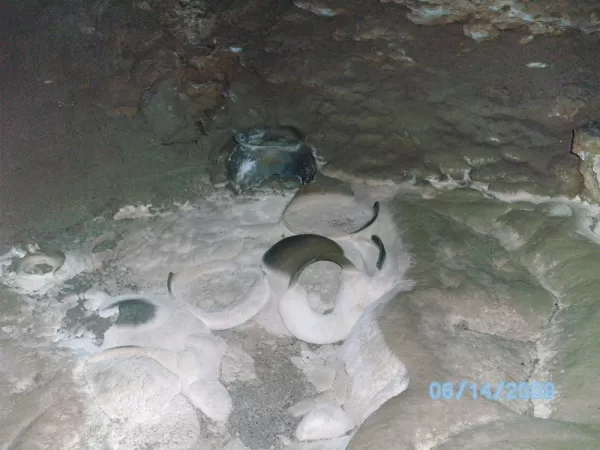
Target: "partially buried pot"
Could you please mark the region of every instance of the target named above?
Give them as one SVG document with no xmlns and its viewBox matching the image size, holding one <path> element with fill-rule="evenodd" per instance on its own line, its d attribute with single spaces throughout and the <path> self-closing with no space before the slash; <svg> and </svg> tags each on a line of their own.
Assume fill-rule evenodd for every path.
<svg viewBox="0 0 600 450">
<path fill-rule="evenodd" d="M 314 148 L 305 142 L 304 137 L 298 130 L 292 127 L 274 127 L 265 126 L 252 128 L 239 132 L 234 135 L 235 147 L 229 156 L 227 162 L 227 177 L 232 187 L 237 193 L 260 185 L 265 181 L 275 177 L 284 178 L 298 178 L 303 185 L 312 182 L 316 176 L 317 167 Z"/>
</svg>

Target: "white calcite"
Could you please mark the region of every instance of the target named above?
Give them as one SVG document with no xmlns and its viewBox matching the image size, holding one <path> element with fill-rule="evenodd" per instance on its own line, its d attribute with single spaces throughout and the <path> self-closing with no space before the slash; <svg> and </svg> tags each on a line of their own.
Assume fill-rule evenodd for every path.
<svg viewBox="0 0 600 450">
<path fill-rule="evenodd" d="M 359 425 L 387 400 L 401 393 L 409 386 L 409 375 L 406 367 L 388 346 L 372 314 L 372 309 L 365 313 L 340 351 L 340 356 L 345 363 L 345 369 L 351 380 L 351 384 L 345 408 L 352 420 Z"/>
<path fill-rule="evenodd" d="M 144 422 L 160 414 L 181 390 L 181 384 L 177 375 L 167 369 L 151 358 L 143 357 L 131 357 L 110 359 L 87 366 L 84 375 L 97 404 L 111 420 Z"/>
<path fill-rule="evenodd" d="M 297 428 L 296 433 L 296 437 L 301 441 L 329 439 L 341 436 L 353 428 L 353 424 L 341 407 L 334 404 L 321 404 L 304 416 Z"/>
<path fill-rule="evenodd" d="M 258 271 L 262 254 L 286 232 L 274 222 L 279 209 L 268 210 L 270 200 L 239 212 L 230 203 L 211 214 L 197 215 L 195 210 L 181 212 L 175 225 L 168 214 L 151 223 L 142 235 L 150 240 L 157 257 L 149 261 L 146 247 L 129 236 L 117 253 L 132 272 L 131 278 L 142 287 L 139 295 L 157 305 L 156 315 L 148 323 L 137 325 L 117 324 L 108 329 L 100 349 L 92 345 L 79 347 L 92 353 L 81 371 L 98 414 L 94 421 L 107 420 L 108 442 L 125 448 L 240 450 L 262 448 L 253 441 L 244 422 L 257 401 L 257 418 L 270 425 L 264 392 L 254 397 L 252 389 L 268 386 L 270 373 L 263 372 L 265 364 L 278 364 L 268 352 L 275 351 L 296 379 L 290 381 L 313 385 L 305 392 L 296 390 L 293 406 L 285 405 L 272 413 L 300 420 L 296 430 L 273 427 L 274 433 L 288 450 L 333 450 L 373 448 L 373 442 L 383 443 L 381 448 L 414 445 L 435 446 L 450 438 L 460 443 L 479 440 L 462 424 L 515 419 L 526 403 L 484 402 L 456 404 L 438 403 L 432 411 L 427 394 L 428 380 L 463 371 L 479 379 L 520 377 L 534 356 L 540 357 L 535 376 L 560 376 L 562 346 L 573 345 L 562 337 L 566 328 L 578 326 L 573 334 L 593 331 L 595 316 L 589 313 L 587 324 L 573 315 L 577 308 L 561 309 L 554 317 L 555 329 L 538 340 L 537 354 L 527 342 L 538 336 L 543 326 L 532 320 L 549 312 L 554 301 L 542 287 L 521 289 L 520 300 L 540 298 L 545 308 L 530 308 L 538 303 L 515 304 L 509 301 L 517 295 L 506 295 L 506 302 L 491 305 L 484 286 L 468 286 L 461 271 L 466 263 L 462 244 L 451 240 L 456 233 L 443 227 L 428 231 L 442 239 L 427 256 L 427 264 L 440 264 L 439 284 L 431 288 L 423 280 L 415 291 L 404 277 L 410 262 L 384 200 L 378 222 L 369 230 L 383 239 L 388 255 L 382 270 L 372 270 L 378 254 L 367 235 L 336 238 L 350 258 L 366 271 L 357 276 L 346 274 L 340 290 L 328 279 L 340 273 L 313 267 L 320 277 L 312 277 L 308 269 L 298 282 L 304 290 L 270 292 L 268 304 L 239 328 L 214 335 L 207 321 L 193 313 L 192 305 L 229 304 L 244 283 L 244 274 Z M 483 231 L 511 238 L 508 253 L 517 248 L 532 272 L 544 257 L 521 231 L 524 221 L 512 213 Z M 566 418 L 574 416 L 581 401 L 593 402 L 565 378 L 560 384 L 577 402 L 564 398 L 534 406 L 535 417 Z M 65 297 L 64 301 L 72 305 L 82 299 L 87 313 L 114 318 L 118 311 L 104 307 L 130 295 L 112 295 L 92 289 L 84 294 Z M 167 296 L 165 273 L 171 270 L 190 275 L 184 284 L 175 283 L 175 291 L 187 284 L 189 296 Z M 555 221 L 576 220 L 578 208 L 553 202 L 546 211 Z M 35 395 L 36 377 L 16 376 L 11 385 L 15 395 Z M 496 250 L 492 262 L 494 273 L 516 276 L 510 258 Z M 556 275 L 546 279 L 559 292 L 567 292 L 576 278 Z M 455 202 L 445 209 L 441 194 L 433 204 L 451 218 L 462 213 Z M 284 306 L 291 299 L 301 299 L 307 315 L 291 314 Z M 309 295 L 328 295 L 336 290 L 336 301 L 322 305 Z M 279 338 L 256 326 L 257 321 L 269 330 L 282 326 L 288 337 Z M 339 332 L 340 323 L 345 327 L 343 344 L 325 344 Z M 576 255 L 590 255 L 589 242 L 582 241 Z M 502 440 L 503 430 L 490 425 L 486 431 Z M 299 338 L 323 344 L 316 347 L 290 338 L 290 331 Z M 228 293 L 227 285 L 241 267 L 240 278 Z M 580 290 L 577 297 L 562 296 L 561 302 L 582 302 Z M 588 351 L 577 364 L 594 365 Z M 11 440 L 25 426 L 11 427 Z M 1 333 L 15 332 L 20 326 L 0 328 Z M 249 408 L 242 414 L 233 407 L 244 403 Z M 558 244 L 566 234 L 562 231 L 551 239 Z M 485 308 L 495 308 L 492 317 L 484 318 Z M 46 320 L 57 314 L 46 305 Z M 416 228 L 421 232 L 420 217 L 415 212 Z M 550 261 L 543 270 L 552 270 L 557 265 Z M 488 261 L 478 259 L 478 270 Z M 61 442 L 77 442 L 75 436 Z M 287 388 L 287 378 L 278 384 Z M 588 267 L 582 260 L 580 272 Z M 284 323 L 279 313 L 288 314 Z M 77 334 L 82 342 L 88 335 Z M 189 228 L 200 220 L 203 225 Z"/>
<path fill-rule="evenodd" d="M 315 344 L 329 344 L 341 341 L 346 339 L 366 308 L 384 294 L 386 289 L 393 287 L 393 283 L 388 280 L 383 280 L 378 277 L 373 279 L 366 274 L 354 271 L 343 271 L 341 278 L 341 288 L 336 298 L 334 310 L 326 314 L 317 313 L 310 305 L 307 293 L 301 286 L 297 285 L 283 294 L 279 301 L 279 311 L 285 325 L 294 336 L 303 341 Z"/>
<path fill-rule="evenodd" d="M 315 311 L 311 306 L 308 292 L 299 283 L 279 296 L 279 312 L 284 324 L 291 334 L 303 341 L 315 344 L 329 344 L 346 340 L 366 309 L 394 289 L 406 290 L 412 288 L 412 283 L 404 278 L 410 264 L 408 254 L 404 248 L 397 229 L 386 210 L 386 206 L 382 204 L 377 222 L 366 231 L 370 239 L 371 234 L 377 234 L 383 242 L 387 255 L 381 270 L 372 271 L 367 269 L 368 263 L 365 259 L 365 237 L 362 232 L 339 239 L 339 243 L 344 250 L 344 254 L 363 271 L 343 270 L 340 279 L 340 287 L 334 302 L 334 308 L 325 314 Z M 373 260 L 372 255 L 369 255 L 368 260 Z"/>
<path fill-rule="evenodd" d="M 160 414 L 151 418 L 142 423 L 127 424 L 117 431 L 113 429 L 114 436 L 123 449 L 150 448 L 154 450 L 197 450 L 202 444 L 202 429 L 198 420 L 196 410 L 183 395 L 177 394 Z"/>
<path fill-rule="evenodd" d="M 258 377 L 255 371 L 254 359 L 246 352 L 241 347 L 240 343 L 230 343 L 227 351 L 223 357 L 221 364 L 221 380 L 225 383 L 229 383 L 235 381 L 248 381 L 257 379 Z"/>
<path fill-rule="evenodd" d="M 226 422 L 228 419 L 233 407 L 231 398 L 225 387 L 217 379 L 199 379 L 184 388 L 183 392 L 195 407 L 203 411 L 206 416 L 217 422 Z"/>
<path fill-rule="evenodd" d="M 191 382 L 198 378 L 209 379 L 217 379 L 219 376 L 219 371 L 220 363 L 224 353 L 227 349 L 227 345 L 222 338 L 211 335 L 194 334 L 187 337 L 185 349 L 178 353 L 178 372 L 185 382 Z"/>
<path fill-rule="evenodd" d="M 292 357 L 291 361 L 298 369 L 302 370 L 304 374 L 313 385 L 318 392 L 329 390 L 332 386 L 336 377 L 337 371 L 337 347 L 331 346 L 323 346 L 314 352 L 309 350 L 307 344 L 301 343 L 301 355 L 298 357 Z"/>
<path fill-rule="evenodd" d="M 100 367 L 104 364 L 110 363 L 120 368 L 120 361 L 146 361 L 146 366 L 138 370 L 139 374 L 146 370 L 143 376 L 152 378 L 157 384 L 156 390 L 163 390 L 165 395 L 170 392 L 181 393 L 198 409 L 215 422 L 226 422 L 232 409 L 232 401 L 226 389 L 219 380 L 221 360 L 227 349 L 227 344 L 222 338 L 212 335 L 209 329 L 200 321 L 184 309 L 168 306 L 166 302 L 155 301 L 158 307 L 157 315 L 152 321 L 139 326 L 115 325 L 106 332 L 102 351 L 92 356 L 88 361 L 87 368 Z M 121 297 L 110 297 L 105 292 L 91 291 L 86 293 L 87 305 L 101 309 L 103 305 L 112 304 Z M 153 372 L 157 366 L 172 374 L 171 378 L 160 377 Z M 135 395 L 136 390 L 132 389 L 129 395 Z M 93 389 L 96 393 L 102 389 Z M 87 376 L 88 383 L 93 383 Z"/>
<path fill-rule="evenodd" d="M 306 415 L 313 410 L 319 405 L 326 403 L 330 403 L 332 404 L 336 403 L 335 397 L 331 393 L 327 392 L 322 394 L 315 398 L 307 399 L 301 401 L 292 406 L 287 410 L 288 414 L 289 414 L 295 417 L 302 417 Z"/>
<path fill-rule="evenodd" d="M 223 449 L 224 450 L 251 450 L 249 449 L 244 444 L 240 438 L 234 438 L 227 442 L 227 443 Z"/>
<path fill-rule="evenodd" d="M 212 330 L 223 330 L 233 328 L 247 322 L 260 312 L 266 305 L 269 299 L 269 285 L 260 270 L 245 267 L 230 261 L 213 261 L 202 265 L 185 270 L 174 275 L 171 285 L 173 294 L 186 303 L 190 312 L 205 323 Z M 227 297 L 231 297 L 226 305 L 216 304 L 206 309 L 194 304 L 200 299 L 205 300 L 212 296 Z M 238 299 L 235 293 L 237 291 L 243 292 Z M 199 292 L 195 291 L 200 287 Z"/>
</svg>

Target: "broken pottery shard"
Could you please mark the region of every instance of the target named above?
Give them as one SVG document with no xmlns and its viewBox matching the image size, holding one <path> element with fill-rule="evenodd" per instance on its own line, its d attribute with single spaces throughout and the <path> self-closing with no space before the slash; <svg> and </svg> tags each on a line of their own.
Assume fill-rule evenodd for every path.
<svg viewBox="0 0 600 450">
<path fill-rule="evenodd" d="M 588 123 L 581 127 L 574 130 L 574 137 L 571 151 L 580 158 L 579 170 L 584 180 L 584 188 L 583 195 L 586 199 L 600 204 L 600 120 L 592 122 Z"/>
<path fill-rule="evenodd" d="M 314 179 L 317 167 L 314 148 L 305 143 L 302 134 L 293 127 L 270 127 L 266 126 L 252 128 L 235 134 L 234 139 L 236 144 L 227 161 L 227 176 L 232 187 L 237 193 L 252 187 L 257 187 L 263 182 L 274 177 L 285 178 L 298 178 L 302 184 L 311 183 Z"/>
</svg>

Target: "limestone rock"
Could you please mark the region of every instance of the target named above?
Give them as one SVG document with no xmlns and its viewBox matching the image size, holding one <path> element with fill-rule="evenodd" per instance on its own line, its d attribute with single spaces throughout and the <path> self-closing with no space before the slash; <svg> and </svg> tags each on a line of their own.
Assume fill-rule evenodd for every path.
<svg viewBox="0 0 600 450">
<path fill-rule="evenodd" d="M 465 35 L 471 38 L 476 41 L 481 41 L 493 39 L 499 35 L 499 31 L 496 27 L 491 24 L 465 24 L 463 27 L 463 31 Z"/>
<path fill-rule="evenodd" d="M 434 211 L 441 206 L 419 203 L 397 197 L 392 208 L 404 222 L 406 240 L 420 244 L 412 246 L 414 265 L 409 274 L 418 281 L 417 289 L 398 295 L 387 303 L 379 304 L 373 313 L 385 342 L 395 356 L 406 366 L 410 380 L 407 390 L 389 400 L 365 420 L 350 443 L 348 449 L 435 447 L 455 435 L 479 429 L 489 422 L 518 420 L 532 408 L 532 403 L 525 401 L 514 402 L 504 398 L 497 401 L 466 400 L 438 401 L 431 398 L 429 392 L 430 382 L 452 382 L 457 387 L 462 380 L 469 380 L 481 386 L 487 383 L 494 385 L 505 379 L 528 380 L 535 368 L 537 355 L 533 343 L 543 332 L 554 306 L 554 298 L 538 286 L 534 277 L 507 252 L 503 252 L 493 240 L 465 229 L 454 220 Z M 482 296 L 498 296 L 477 306 L 471 301 Z M 458 235 L 469 237 L 462 244 L 455 241 Z M 494 312 L 485 308 L 495 304 L 498 309 Z M 430 276 L 437 273 L 437 282 Z"/>
<path fill-rule="evenodd" d="M 140 423 L 161 414 L 181 389 L 181 384 L 178 377 L 153 359 L 146 357 L 131 357 L 127 358 L 113 358 L 86 367 L 85 377 L 97 404 L 111 420 L 130 420 Z"/>
<path fill-rule="evenodd" d="M 572 148 L 572 152 L 580 158 L 579 170 L 584 180 L 584 190 L 583 195 L 589 200 L 600 204 L 600 120 L 587 124 L 575 130 Z"/>
<path fill-rule="evenodd" d="M 226 389 L 218 380 L 212 379 L 199 379 L 188 386 L 183 392 L 186 396 L 195 407 L 199 409 L 209 418 L 214 421 L 223 423 L 227 422 L 233 408 L 232 400 Z"/>
<path fill-rule="evenodd" d="M 154 450 L 170 450 L 174 449 L 187 450 L 195 450 L 202 446 L 202 430 L 195 409 L 183 395 L 177 394 L 160 414 L 143 423 L 137 423 L 125 428 L 123 435 L 119 444 L 124 448 L 150 448 Z"/>
<path fill-rule="evenodd" d="M 161 7 L 164 19 L 163 20 L 165 26 L 179 41 L 192 44 L 199 44 L 204 39 L 211 35 L 217 23 L 216 15 L 210 11 L 209 2 L 205 0 L 184 0 L 175 2 L 169 1 L 164 3 Z"/>
<path fill-rule="evenodd" d="M 479 41 L 483 36 L 493 34 L 492 28 L 501 30 L 514 29 L 522 26 L 526 27 L 534 34 L 551 33 L 567 28 L 579 29 L 587 33 L 597 30 L 600 22 L 598 18 L 598 6 L 590 8 L 585 2 L 566 1 L 560 2 L 549 0 L 533 2 L 486 0 L 393 0 L 393 2 L 407 6 L 411 12 L 406 16 L 415 23 L 426 25 L 436 25 L 453 23 L 461 21 L 476 20 L 476 25 L 466 25 L 465 34 Z M 391 0 L 379 0 L 385 4 Z"/>
<path fill-rule="evenodd" d="M 296 433 L 297 438 L 301 441 L 325 439 L 329 439 L 341 436 L 352 428 L 353 424 L 349 418 L 339 406 L 331 404 L 322 404 L 306 415 L 299 424 Z"/>
<path fill-rule="evenodd" d="M 582 175 L 577 169 L 577 159 L 572 155 L 556 155 L 549 161 L 548 170 L 557 184 L 559 194 L 572 198 L 581 194 L 584 187 L 584 181 Z"/>
<path fill-rule="evenodd" d="M 576 450 L 593 450 L 598 448 L 599 442 L 597 435 L 576 424 L 523 417 L 519 417 L 510 421 L 500 421 L 480 426 L 454 436 L 436 448 L 440 450 L 449 450 L 453 449 L 474 450 L 485 448 L 492 448 L 496 450 L 561 450 L 566 448 Z"/>
<path fill-rule="evenodd" d="M 348 2 L 341 0 L 293 0 L 293 4 L 299 8 L 310 12 L 318 16 L 325 17 L 332 17 L 342 15 L 349 15 L 350 11 L 347 7 Z"/>
<path fill-rule="evenodd" d="M 592 424 L 600 424 L 598 404 L 600 390 L 593 380 L 600 357 L 600 346 L 598 342 L 598 329 L 600 322 L 597 295 L 599 289 L 597 261 L 600 257 L 600 248 L 593 242 L 597 237 L 581 226 L 581 218 L 576 214 L 572 217 L 547 217 L 545 222 L 520 250 L 521 260 L 540 280 L 543 285 L 554 292 L 558 299 L 556 303 L 557 310 L 547 331 L 538 342 L 540 361 L 535 374 L 541 379 L 552 381 L 556 387 L 556 399 L 550 404 L 536 403 L 536 414 L 541 417 Z M 520 222 L 527 221 L 527 216 L 521 216 Z"/>
</svg>

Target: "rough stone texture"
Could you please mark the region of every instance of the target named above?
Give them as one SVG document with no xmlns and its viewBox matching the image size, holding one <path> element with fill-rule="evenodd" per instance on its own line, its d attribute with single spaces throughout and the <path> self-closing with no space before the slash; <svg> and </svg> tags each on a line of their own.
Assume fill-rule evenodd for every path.
<svg viewBox="0 0 600 450">
<path fill-rule="evenodd" d="M 468 22 L 464 26 L 465 35 L 477 40 L 492 38 L 498 35 L 498 31 L 524 27 L 532 34 L 554 33 L 567 28 L 575 28 L 587 33 L 593 33 L 600 30 L 600 6 L 593 0 L 545 0 L 541 1 L 494 0 L 379 0 L 383 3 L 393 2 L 409 7 L 410 13 L 406 16 L 416 24 L 431 25 L 447 24 L 457 22 Z"/>
<path fill-rule="evenodd" d="M 349 448 L 366 449 L 369 441 L 385 448 L 410 448 L 436 445 L 464 428 L 494 420 L 508 420 L 515 412 L 523 412 L 530 407 L 524 402 L 492 402 L 466 399 L 446 401 L 429 399 L 429 384 L 434 381 L 459 383 L 463 379 L 482 384 L 495 383 L 504 379 L 527 379 L 534 366 L 533 340 L 540 334 L 542 322 L 532 328 L 527 318 L 504 338 L 504 330 L 518 323 L 518 308 L 535 308 L 537 317 L 549 316 L 553 301 L 545 294 L 520 305 L 510 295 L 505 310 L 495 312 L 486 308 L 498 301 L 485 301 L 487 306 L 480 309 L 471 302 L 481 299 L 486 288 L 479 289 L 480 295 L 465 298 L 461 287 L 473 289 L 474 285 L 491 281 L 487 267 L 508 257 L 494 242 L 469 232 L 459 224 L 425 207 L 406 200 L 397 200 L 393 206 L 405 227 L 408 242 L 420 242 L 410 249 L 416 260 L 411 276 L 417 280 L 417 288 L 380 307 L 378 323 L 390 348 L 407 366 L 411 380 L 407 390 L 381 407 L 362 426 Z M 507 260 L 506 275 L 511 280 L 497 281 L 507 286 L 518 279 L 533 286 L 533 280 Z M 454 260 L 473 261 L 467 266 L 457 266 Z M 473 317 L 464 317 L 464 311 L 472 311 Z M 467 241 L 457 242 L 458 236 L 463 236 Z"/>
<path fill-rule="evenodd" d="M 585 198 L 596 203 L 600 203 L 600 119 L 599 121 L 591 122 L 575 130 L 572 149 L 572 152 L 580 158 L 579 170 L 583 178 L 585 188 L 583 194 Z"/>
<path fill-rule="evenodd" d="M 600 390 L 592 378 L 586 375 L 597 370 L 600 353 L 598 341 L 598 301 L 597 262 L 600 255 L 598 245 L 593 243 L 590 231 L 587 236 L 575 217 L 547 218 L 540 227 L 538 218 L 530 216 L 529 221 L 538 222 L 539 231 L 532 234 L 519 249 L 520 259 L 540 280 L 546 287 L 556 293 L 558 309 L 547 332 L 543 336 L 539 344 L 545 357 L 538 369 L 542 375 L 556 382 L 558 395 L 547 413 L 551 418 L 599 425 L 600 421 L 598 402 Z M 522 227 L 529 217 L 522 215 L 518 219 Z M 508 223 L 512 225 L 517 217 Z"/>
<path fill-rule="evenodd" d="M 578 424 L 567 423 L 549 420 L 542 420 L 523 417 L 517 417 L 510 421 L 500 421 L 476 427 L 470 430 L 457 434 L 438 446 L 435 450 L 451 450 L 455 449 L 478 450 L 483 448 L 498 450 L 529 450 L 533 449 L 562 450 L 566 449 L 581 450 L 596 450 L 598 445 L 598 437 L 592 430 Z"/>
<path fill-rule="evenodd" d="M 97 366 L 87 367 L 85 376 L 95 400 L 100 408 L 112 420 L 132 420 L 141 423 L 160 414 L 181 390 L 181 384 L 177 376 L 152 359 L 143 357 L 138 359 L 128 358 L 121 361 L 110 361 L 105 364 L 101 363 Z M 132 409 L 136 411 L 135 415 L 131 416 Z M 116 390 L 120 393 L 115 395 Z"/>
<path fill-rule="evenodd" d="M 368 11 L 353 3 L 352 21 L 347 15 L 324 18 L 296 7 L 280 17 L 261 47 L 252 45 L 244 54 L 244 65 L 254 73 L 241 75 L 230 85 L 231 101 L 216 115 L 204 145 L 217 149 L 230 135 L 226 123 L 232 119 L 241 127 L 265 123 L 294 125 L 302 129 L 327 161 L 326 171 L 333 174 L 339 171 L 356 176 L 391 180 L 422 179 L 429 177 L 462 179 L 467 172 L 499 191 L 511 193 L 524 190 L 539 194 L 579 195 L 582 178 L 576 169 L 576 156 L 569 156 L 571 130 L 586 118 L 595 118 L 592 106 L 600 104 L 600 91 L 591 84 L 581 82 L 583 76 L 597 79 L 599 72 L 591 67 L 594 58 L 575 58 L 576 53 L 588 53 L 596 45 L 590 37 L 586 44 L 563 37 L 540 37 L 526 46 L 519 45 L 520 33 L 511 31 L 501 39 L 479 46 L 466 40 L 458 29 L 452 27 L 442 30 L 418 27 L 389 13 L 388 5 L 371 6 Z M 549 66 L 543 70 L 526 66 L 536 61 L 548 62 Z M 433 52 L 423 52 L 418 46 L 427 41 Z M 569 75 L 574 66 L 581 74 Z"/>
<path fill-rule="evenodd" d="M 71 208 L 69 215 L 50 218 L 44 229 L 78 219 L 81 211 L 120 201 L 126 186 L 164 194 L 174 183 L 186 184 L 194 173 L 191 169 L 231 136 L 231 129 L 265 123 L 297 124 L 320 147 L 332 170 L 383 179 L 403 179 L 428 176 L 462 178 L 466 170 L 484 170 L 486 164 L 509 162 L 535 181 L 492 180 L 493 188 L 508 192 L 524 189 L 576 196 L 582 184 L 574 165 L 560 162 L 568 153 L 571 130 L 596 118 L 600 101 L 597 33 L 538 36 L 531 42 L 521 29 L 504 31 L 497 40 L 477 44 L 465 37 L 461 26 L 421 27 L 404 18 L 405 9 L 402 5 L 334 0 L 283 2 L 268 0 L 218 2 L 159 0 L 143 2 L 103 3 L 92 9 L 83 1 L 45 5 L 34 0 L 6 6 L 11 29 L 3 32 L 7 51 L 0 55 L 7 68 L 3 89 L 4 124 L 3 188 L 12 192 L 3 203 L 10 227 L 39 225 L 23 211 L 50 205 L 53 212 Z M 167 75 L 176 79 L 188 100 L 185 106 L 195 122 L 201 122 L 207 133 L 197 146 L 153 149 L 129 133 L 132 125 L 117 120 L 135 118 L 143 91 Z M 44 168 L 23 160 L 23 148 L 42 148 L 31 161 L 52 158 L 60 176 L 49 179 Z M 25 196 L 32 181 L 43 182 L 39 190 L 56 193 L 39 205 Z M 87 199 L 65 205 L 65 192 L 82 191 Z M 173 172 L 163 176 L 150 170 L 153 163 Z M 106 160 L 112 166 L 105 172 L 100 170 Z M 107 111 L 116 121 L 101 117 Z M 28 124 L 38 110 L 40 117 Z M 72 190 L 73 182 L 83 189 Z M 149 189 L 148 180 L 157 180 Z"/>
<path fill-rule="evenodd" d="M 600 393 L 593 377 L 599 361 L 597 292 L 600 287 L 594 281 L 600 254 L 592 233 L 586 230 L 581 211 L 573 210 L 570 217 L 564 207 L 560 216 L 548 205 L 504 204 L 505 213 L 499 213 L 498 204 L 477 194 L 461 196 L 473 205 L 478 195 L 477 210 L 489 220 L 469 223 L 481 234 L 471 234 L 460 225 L 467 213 L 452 213 L 459 200 L 446 209 L 443 195 L 432 202 L 418 204 L 406 199 L 395 201 L 394 208 L 410 242 L 420 242 L 411 248 L 416 262 L 411 275 L 418 281 L 417 288 L 379 307 L 379 324 L 389 346 L 407 366 L 412 381 L 407 390 L 386 403 L 365 422 L 349 445 L 349 449 L 388 448 L 480 448 L 591 449 L 600 447 L 598 404 Z M 456 383 L 463 379 L 483 383 L 497 383 L 500 379 L 552 381 L 558 390 L 555 400 L 548 402 L 542 400 L 489 402 L 484 400 L 443 401 L 429 399 L 428 386 L 431 381 L 450 381 Z M 506 275 L 506 286 L 521 286 L 518 293 L 504 297 L 513 310 L 512 314 L 489 309 L 496 301 L 487 300 L 485 310 L 478 313 L 475 305 L 459 307 L 473 300 L 453 293 L 460 285 L 482 282 L 482 290 L 476 297 L 502 292 L 486 273 L 488 264 Z M 502 323 L 516 325 L 514 312 L 534 307 L 536 312 L 525 318 L 520 332 L 510 331 L 502 341 Z M 435 273 L 444 290 L 435 288 Z M 473 261 L 458 266 L 452 261 Z M 473 311 L 473 317 L 465 317 L 464 311 Z M 459 245 L 458 235 L 467 239 Z M 531 297 L 523 297 L 522 293 L 530 291 Z M 498 250 L 499 242 L 506 250 Z M 522 417 L 518 413 L 536 417 Z"/>
<path fill-rule="evenodd" d="M 168 1 L 102 2 L 100 11 L 85 2 L 15 2 L 3 7 L 11 26 L 1 30 L 3 81 L 0 85 L 2 138 L 1 191 L 2 241 L 10 243 L 34 226 L 48 234 L 113 206 L 169 198 L 172 192 L 187 189 L 184 176 L 230 136 L 232 129 L 266 123 L 295 125 L 304 130 L 326 159 L 330 172 L 380 180 L 415 180 L 419 187 L 427 177 L 461 180 L 465 174 L 504 192 L 528 191 L 576 196 L 584 189 L 576 155 L 569 155 L 572 131 L 597 118 L 600 101 L 600 64 L 592 1 L 507 3 L 508 10 L 489 11 L 490 2 L 463 1 L 465 23 L 423 28 L 403 17 L 407 10 L 401 5 L 335 0 L 184 2 Z M 383 307 L 380 325 L 389 343 L 412 371 L 410 390 L 386 403 L 359 431 L 350 448 L 413 448 L 416 441 L 439 442 L 440 448 L 599 448 L 596 375 L 598 365 L 597 246 L 577 232 L 577 220 L 566 217 L 549 217 L 546 207 L 492 202 L 468 191 L 439 196 L 421 208 L 421 200 L 406 205 L 417 258 L 414 277 L 425 281 L 427 272 L 435 274 L 434 280 Z M 198 147 L 155 146 L 136 116 L 142 92 L 166 74 L 176 77 L 193 103 L 188 112 L 208 130 Z M 413 374 L 428 372 L 440 380 L 522 378 L 531 376 L 556 381 L 560 395 L 552 405 L 479 402 L 469 405 L 429 400 L 427 390 L 430 380 Z M 264 389 L 255 396 L 273 411 L 256 419 L 267 424 L 276 416 L 289 420 L 280 429 L 292 429 L 295 424 L 280 405 L 291 393 Z M 237 391 L 238 423 L 255 414 L 255 406 L 242 390 Z M 59 409 L 50 400 L 38 406 L 26 401 L 19 408 L 51 415 Z M 559 17 L 560 13 L 586 32 L 540 33 L 560 29 Z M 533 13 L 532 22 L 521 28 L 524 19 L 507 20 L 512 7 Z M 18 434 L 28 423 L 15 423 L 19 410 L 3 426 Z M 270 435 L 251 440 L 256 447 L 275 444 Z M 513 281 L 527 294 L 521 303 L 514 300 Z M 465 343 L 474 348 L 462 364 L 457 362 Z M 457 267 L 453 254 L 469 257 L 472 263 Z M 413 424 L 431 435 L 410 435 Z M 567 424 L 552 419 L 585 422 L 591 425 Z M 545 421 L 525 417 L 522 413 L 551 418 Z M 468 289 L 477 289 L 478 297 L 464 297 Z M 473 309 L 459 315 L 458 303 Z M 25 389 L 35 385 L 36 379 L 26 379 Z M 483 298 L 493 305 L 487 316 Z M 35 446 L 23 437 L 23 449 Z M 429 219 L 438 226 L 423 227 Z M 425 5 L 413 0 L 413 9 Z"/>
<path fill-rule="evenodd" d="M 174 79 L 166 79 L 158 82 L 143 94 L 140 109 L 148 125 L 153 131 L 163 144 L 167 145 L 179 143 L 185 143 L 197 140 L 201 132 L 187 113 L 182 101 L 179 96 L 179 92 L 177 84 Z"/>
</svg>

